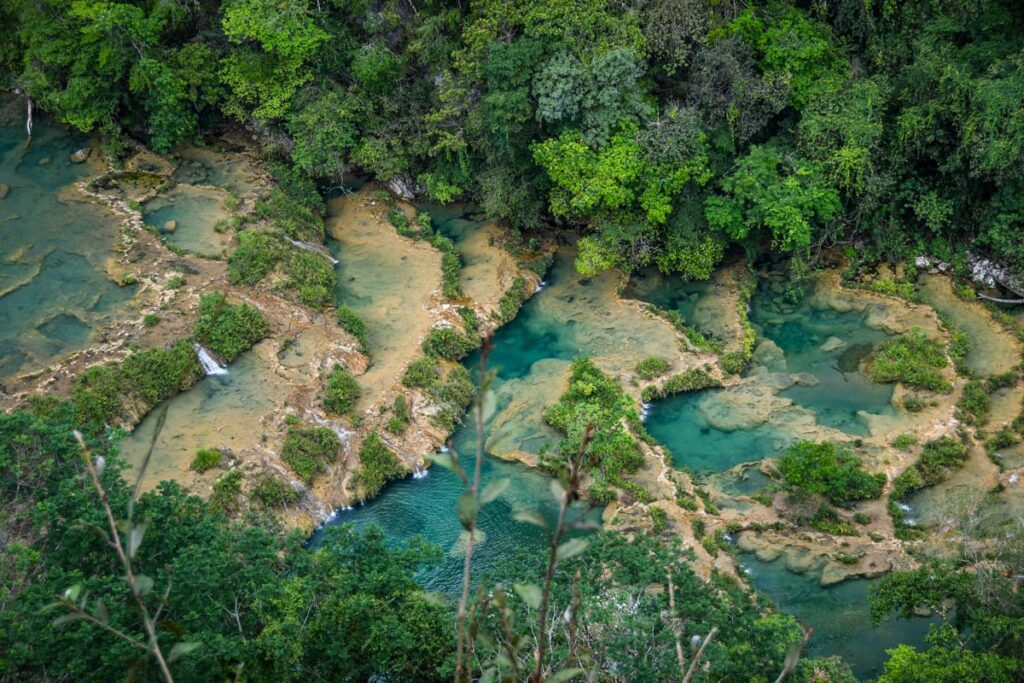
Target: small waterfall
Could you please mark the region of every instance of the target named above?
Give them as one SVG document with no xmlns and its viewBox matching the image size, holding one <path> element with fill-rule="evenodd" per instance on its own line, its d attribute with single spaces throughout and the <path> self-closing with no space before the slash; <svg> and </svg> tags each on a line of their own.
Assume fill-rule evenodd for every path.
<svg viewBox="0 0 1024 683">
<path fill-rule="evenodd" d="M 228 374 L 227 368 L 219 364 L 205 347 L 197 343 L 193 347 L 198 360 L 202 366 L 206 375 L 224 375 Z"/>
<path fill-rule="evenodd" d="M 339 439 L 347 450 L 350 437 L 354 433 L 346 429 L 337 423 L 327 420 L 315 415 L 310 415 L 309 419 L 316 424 L 330 429 Z"/>
<path fill-rule="evenodd" d="M 640 418 L 642 422 L 646 422 L 650 414 L 651 407 L 651 403 L 642 403 L 641 405 Z"/>
<path fill-rule="evenodd" d="M 421 467 L 417 467 L 414 471 L 412 475 L 413 479 L 422 479 L 428 476 L 429 470 L 425 468 Z"/>
<path fill-rule="evenodd" d="M 535 290 L 535 293 L 539 293 L 545 289 L 548 285 L 548 282 L 546 280 L 542 280 L 537 283 Z"/>
<path fill-rule="evenodd" d="M 299 241 L 286 236 L 285 239 L 293 245 L 301 249 L 319 254 L 331 261 L 333 265 L 337 265 L 340 262 L 330 254 L 323 246 L 308 242 Z"/>
</svg>

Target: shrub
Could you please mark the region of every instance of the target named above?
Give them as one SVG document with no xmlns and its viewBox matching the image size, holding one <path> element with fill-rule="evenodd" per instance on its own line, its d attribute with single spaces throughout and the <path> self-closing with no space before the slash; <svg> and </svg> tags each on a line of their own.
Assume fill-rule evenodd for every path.
<svg viewBox="0 0 1024 683">
<path fill-rule="evenodd" d="M 836 510 L 831 507 L 826 505 L 822 505 L 818 509 L 810 521 L 810 526 L 815 529 L 833 535 L 839 535 L 854 536 L 858 535 L 853 526 L 847 522 L 841 521 Z"/>
<path fill-rule="evenodd" d="M 281 457 L 302 480 L 308 483 L 318 474 L 326 469 L 327 465 L 336 460 L 342 444 L 340 440 L 329 428 L 319 426 L 293 427 L 288 429 L 282 449 Z"/>
<path fill-rule="evenodd" d="M 899 500 L 904 498 L 911 493 L 923 487 L 924 483 L 916 467 L 912 465 L 894 479 L 891 495 L 893 498 Z"/>
<path fill-rule="evenodd" d="M 990 406 L 990 401 L 984 382 L 973 380 L 965 384 L 962 395 L 957 405 L 957 417 L 965 423 L 976 426 L 984 425 L 988 421 Z"/>
<path fill-rule="evenodd" d="M 203 473 L 221 464 L 222 454 L 218 449 L 201 449 L 197 451 L 190 468 L 199 473 Z"/>
<path fill-rule="evenodd" d="M 458 314 L 462 318 L 464 329 L 468 335 L 472 336 L 476 334 L 479 328 L 480 322 L 479 318 L 473 309 L 462 305 L 458 310 Z"/>
<path fill-rule="evenodd" d="M 659 357 L 649 357 L 640 361 L 635 368 L 635 372 L 641 379 L 650 380 L 662 375 L 669 369 L 670 365 L 668 361 Z"/>
<path fill-rule="evenodd" d="M 246 303 L 234 305 L 228 303 L 224 294 L 219 292 L 213 292 L 203 296 L 200 303 L 199 316 L 194 331 L 196 340 L 229 362 L 270 333 L 270 327 L 263 315 L 257 309 Z"/>
<path fill-rule="evenodd" d="M 587 425 L 592 425 L 593 431 L 588 448 L 588 468 L 594 473 L 600 472 L 611 484 L 633 491 L 622 477 L 624 473 L 636 471 L 643 464 L 643 458 L 635 439 L 623 425 L 624 420 L 636 415 L 636 405 L 614 380 L 603 373 L 588 359 L 580 359 L 573 362 L 569 379 L 569 386 L 556 403 L 545 410 L 544 418 L 547 423 L 565 435 L 558 447 L 559 460 L 545 459 L 552 469 L 564 467 L 565 458 L 574 456 L 581 446 L 584 431 Z"/>
<path fill-rule="evenodd" d="M 498 313 L 498 322 L 503 325 L 515 318 L 523 304 L 529 299 L 532 293 L 526 280 L 522 277 L 517 277 L 506 292 L 502 296 L 499 302 Z"/>
<path fill-rule="evenodd" d="M 160 323 L 160 318 L 157 314 L 153 313 L 148 313 L 144 315 L 142 322 L 144 326 L 149 327 L 155 326 Z"/>
<path fill-rule="evenodd" d="M 275 266 L 281 257 L 281 245 L 270 235 L 264 232 L 249 230 L 238 234 L 239 245 L 228 259 L 228 280 L 231 284 L 254 285 L 261 281 Z"/>
<path fill-rule="evenodd" d="M 240 495 L 243 476 L 241 469 L 235 468 L 223 474 L 213 485 L 208 504 L 215 510 L 227 513 L 236 512 L 238 508 L 238 496 Z"/>
<path fill-rule="evenodd" d="M 881 495 L 886 479 L 884 474 L 870 474 L 864 470 L 859 459 L 848 449 L 838 447 L 832 443 L 817 443 L 804 441 L 790 447 L 778 462 L 778 469 L 789 489 L 799 495 L 819 494 L 834 504 L 841 505 L 850 501 L 876 498 Z"/>
<path fill-rule="evenodd" d="M 446 432 L 452 431 L 474 396 L 476 389 L 469 371 L 461 365 L 457 365 L 448 372 L 443 383 L 432 390 L 432 395 L 438 403 L 438 411 L 432 418 L 433 423 Z"/>
<path fill-rule="evenodd" d="M 417 237 L 418 235 L 416 231 L 410 228 L 410 221 L 404 212 L 397 208 L 391 208 L 388 212 L 387 216 L 389 221 L 395 228 L 398 234 L 407 237 Z"/>
<path fill-rule="evenodd" d="M 476 348 L 477 340 L 469 338 L 452 327 L 435 327 L 431 331 L 427 339 L 423 341 L 422 348 L 427 354 L 453 361 L 459 360 Z"/>
<path fill-rule="evenodd" d="M 359 344 L 360 351 L 365 355 L 369 355 L 368 348 L 368 330 L 365 322 L 359 314 L 347 305 L 340 305 L 337 310 L 337 320 L 339 325 L 356 339 Z"/>
<path fill-rule="evenodd" d="M 298 500 L 299 494 L 290 484 L 269 473 L 260 473 L 250 491 L 250 497 L 265 508 L 270 509 L 278 508 L 293 504 Z"/>
<path fill-rule="evenodd" d="M 400 434 L 405 431 L 411 419 L 411 415 L 406 397 L 402 394 L 398 394 L 395 398 L 392 407 L 392 415 L 389 419 L 386 425 L 387 430 L 395 434 Z"/>
<path fill-rule="evenodd" d="M 991 437 L 986 440 L 984 444 L 987 453 L 991 454 L 997 451 L 1012 447 L 1017 444 L 1019 440 L 1016 434 L 1009 428 L 1004 426 Z"/>
<path fill-rule="evenodd" d="M 460 276 L 460 272 L 462 265 L 461 259 L 457 253 L 453 251 L 445 251 L 442 255 L 442 288 L 444 296 L 449 299 L 456 299 L 462 295 Z"/>
<path fill-rule="evenodd" d="M 872 519 L 868 514 L 862 512 L 858 512 L 853 515 L 853 520 L 858 524 L 863 525 L 867 525 L 871 523 Z"/>
<path fill-rule="evenodd" d="M 323 401 L 324 409 L 337 414 L 348 414 L 353 410 L 356 402 L 361 397 L 361 389 L 354 376 L 339 364 L 335 364 L 326 379 Z"/>
<path fill-rule="evenodd" d="M 905 433 L 897 436 L 891 443 L 892 446 L 903 451 L 908 451 L 912 446 L 917 444 L 919 440 L 915 435 L 909 433 Z"/>
<path fill-rule="evenodd" d="M 362 484 L 364 496 L 368 498 L 375 496 L 389 480 L 397 477 L 403 473 L 398 457 L 386 446 L 376 432 L 372 432 L 364 440 L 359 451 L 360 468 L 357 475 L 358 481 Z"/>
<path fill-rule="evenodd" d="M 411 387 L 428 388 L 436 386 L 440 378 L 437 363 L 434 359 L 427 357 L 414 360 L 408 367 L 402 377 L 402 384 L 407 387 Z"/>
<path fill-rule="evenodd" d="M 662 533 L 667 527 L 667 513 L 663 508 L 657 507 L 650 507 L 650 513 L 652 521 L 652 529 L 653 533 L 658 534 Z"/>
<path fill-rule="evenodd" d="M 168 279 L 166 286 L 170 289 L 175 290 L 179 289 L 184 286 L 186 282 L 184 277 L 180 274 L 176 274 Z"/>
<path fill-rule="evenodd" d="M 944 347 L 939 342 L 929 338 L 918 328 L 914 328 L 910 332 L 884 341 L 868 360 L 867 371 L 872 380 L 879 382 L 900 382 L 908 386 L 946 393 L 952 390 L 952 384 L 942 376 L 942 371 L 948 364 Z"/>
<path fill-rule="evenodd" d="M 76 420 L 81 426 L 91 429 L 100 429 L 118 416 L 127 400 L 137 414 L 142 414 L 161 401 L 189 387 L 204 375 L 189 342 L 181 341 L 168 349 L 154 348 L 132 354 L 119 363 L 114 363 L 87 369 L 75 382 L 72 389 Z"/>
<path fill-rule="evenodd" d="M 702 539 L 706 533 L 706 524 L 704 520 L 698 517 L 693 517 L 691 520 L 691 528 L 696 539 Z"/>
<path fill-rule="evenodd" d="M 924 485 L 933 485 L 944 480 L 948 474 L 949 470 L 959 468 L 966 460 L 969 452 L 964 444 L 946 435 L 925 444 L 918 462 L 915 466 L 920 475 Z"/>
<path fill-rule="evenodd" d="M 297 290 L 299 300 L 302 304 L 319 309 L 333 303 L 333 291 L 336 283 L 334 266 L 320 254 L 296 248 L 289 250 L 288 256 L 284 264 L 284 271 L 287 277 L 283 284 L 285 288 Z"/>
<path fill-rule="evenodd" d="M 714 378 L 705 370 L 701 368 L 694 368 L 681 373 L 674 375 L 664 382 L 660 391 L 662 396 L 685 392 L 702 390 L 708 388 L 721 386 L 721 382 Z"/>
<path fill-rule="evenodd" d="M 720 355 L 720 365 L 723 371 L 729 374 L 736 375 L 742 373 L 746 366 L 747 360 L 741 352 L 735 351 Z"/>
</svg>

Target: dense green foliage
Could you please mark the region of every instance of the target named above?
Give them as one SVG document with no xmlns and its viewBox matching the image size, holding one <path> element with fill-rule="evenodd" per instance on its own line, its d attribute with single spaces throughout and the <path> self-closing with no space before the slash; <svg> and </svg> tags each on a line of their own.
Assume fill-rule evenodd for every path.
<svg viewBox="0 0 1024 683">
<path fill-rule="evenodd" d="M 270 333 L 270 328 L 265 318 L 257 309 L 246 303 L 230 304 L 223 293 L 213 292 L 203 296 L 200 303 L 199 316 L 195 326 L 195 339 L 229 363 Z"/>
<path fill-rule="evenodd" d="M 307 427 L 289 427 L 282 448 L 281 457 L 301 479 L 308 483 L 318 474 L 326 469 L 329 464 L 335 462 L 341 448 L 341 442 L 331 429 L 321 426 L 311 426 Z"/>
<path fill-rule="evenodd" d="M 567 458 L 574 457 L 580 450 L 585 432 L 589 426 L 593 430 L 586 452 L 586 466 L 595 478 L 590 487 L 590 497 L 600 502 L 614 497 L 614 492 L 608 487 L 613 485 L 633 490 L 623 475 L 637 470 L 644 461 L 636 440 L 622 422 L 632 417 L 631 423 L 639 424 L 636 404 L 621 388 L 614 379 L 607 376 L 588 359 L 580 359 L 573 362 L 569 379 L 569 385 L 558 401 L 543 412 L 545 421 L 565 435 L 558 445 L 557 457 L 548 456 L 543 459 L 545 465 L 557 472 L 564 467 Z"/>
<path fill-rule="evenodd" d="M 203 371 L 189 342 L 181 341 L 168 349 L 153 348 L 131 354 L 120 362 L 89 368 L 75 380 L 72 391 L 75 404 L 75 418 L 80 427 L 98 431 L 119 418 L 139 418 L 160 401 L 186 389 L 203 376 Z"/>
<path fill-rule="evenodd" d="M 887 478 L 884 474 L 871 474 L 864 470 L 859 458 L 849 449 L 830 442 L 818 443 L 803 441 L 789 448 L 778 461 L 777 466 L 788 489 L 799 496 L 820 495 L 835 505 L 843 505 L 853 501 L 878 498 L 881 494 Z"/>
<path fill-rule="evenodd" d="M 360 315 L 350 307 L 345 305 L 339 305 L 336 312 L 338 324 L 355 338 L 359 344 L 360 351 L 365 355 L 369 355 L 369 338 L 367 325 Z"/>
<path fill-rule="evenodd" d="M 637 363 L 635 370 L 638 377 L 645 380 L 651 380 L 662 375 L 669 369 L 670 365 L 666 359 L 658 357 L 650 357 L 643 359 Z"/>
<path fill-rule="evenodd" d="M 1024 196 L 1019 179 L 1024 148 L 1024 67 L 1020 55 L 1024 10 L 1012 0 L 796 3 L 760 0 L 746 5 L 705 0 L 653 0 L 637 3 L 578 0 L 451 3 L 321 3 L 238 0 L 168 8 L 157 2 L 45 2 L 9 5 L 0 46 L 0 77 L 82 130 L 141 136 L 159 151 L 214 131 L 228 118 L 251 125 L 269 150 L 308 175 L 334 181 L 355 168 L 389 180 L 414 179 L 436 200 L 470 199 L 521 229 L 548 218 L 571 223 L 583 232 L 578 263 L 582 273 L 650 264 L 691 277 L 705 277 L 733 242 L 755 253 L 773 248 L 806 257 L 810 247 L 852 237 L 867 238 L 859 256 L 900 259 L 926 252 L 963 267 L 966 246 L 992 253 L 1019 271 L 1024 269 Z M 291 181 L 258 205 L 257 214 L 294 239 L 320 241 L 319 207 L 298 200 Z"/>
<path fill-rule="evenodd" d="M 350 414 L 354 412 L 356 402 L 362 396 L 362 391 L 355 377 L 341 365 L 335 364 L 326 378 L 322 403 L 325 409 L 336 414 Z"/>
<path fill-rule="evenodd" d="M 192 461 L 191 468 L 197 472 L 202 473 L 219 466 L 222 460 L 223 454 L 217 449 L 204 448 L 198 450 Z"/>
<path fill-rule="evenodd" d="M 357 479 L 361 486 L 364 498 L 371 498 L 377 495 L 388 481 L 404 473 L 398 457 L 382 440 L 377 433 L 373 432 L 364 439 L 359 451 L 359 457 L 360 467 L 357 473 Z"/>
<path fill-rule="evenodd" d="M 435 386 L 440 379 L 437 361 L 430 357 L 423 357 L 415 360 L 410 363 L 403 375 L 402 380 L 403 385 L 409 387 L 429 388 Z"/>
<path fill-rule="evenodd" d="M 134 504 L 134 518 L 148 521 L 145 537 L 133 560 L 135 572 L 154 581 L 145 599 L 151 611 L 162 605 L 159 635 L 165 654 L 177 643 L 200 642 L 200 648 L 170 663 L 176 681 L 233 680 L 241 675 L 255 681 L 314 680 L 358 681 L 379 678 L 432 681 L 448 679 L 451 633 L 448 608 L 426 598 L 412 576 L 419 567 L 440 560 L 440 552 L 414 540 L 406 549 L 393 546 L 377 529 L 332 528 L 324 537 L 323 553 L 304 548 L 301 534 L 285 534 L 271 517 L 255 516 L 231 523 L 211 506 L 172 483 L 166 483 Z M 5 534 L 3 609 L 0 613 L 0 677 L 13 680 L 122 680 L 133 670 L 138 680 L 159 680 L 154 662 L 139 658 L 140 649 L 95 625 L 79 620 L 53 625 L 66 611 L 40 611 L 75 584 L 88 596 L 88 612 L 105 616 L 111 626 L 133 635 L 143 631 L 138 612 L 133 609 L 113 551 L 95 531 L 107 525 L 96 493 L 83 475 L 82 452 L 72 436 L 73 412 L 68 404 L 37 413 L 0 414 L 0 518 Z M 131 487 L 120 478 L 121 461 L 108 450 L 103 481 L 117 518 L 126 516 Z M 91 445 L 101 453 L 109 446 L 99 440 Z"/>
<path fill-rule="evenodd" d="M 429 355 L 453 361 L 459 360 L 475 349 L 479 342 L 475 337 L 471 337 L 450 326 L 434 327 L 422 344 L 423 350 Z"/>
<path fill-rule="evenodd" d="M 945 349 L 941 343 L 928 337 L 917 327 L 905 334 L 885 340 L 868 359 L 867 370 L 870 377 L 876 382 L 900 382 L 908 386 L 946 393 L 952 390 L 952 384 L 941 373 L 948 365 Z"/>
</svg>

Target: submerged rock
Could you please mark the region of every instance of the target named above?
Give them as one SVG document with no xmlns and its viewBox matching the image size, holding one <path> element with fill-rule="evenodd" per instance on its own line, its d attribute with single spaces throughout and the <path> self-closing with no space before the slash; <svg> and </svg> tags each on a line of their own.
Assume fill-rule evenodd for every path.
<svg viewBox="0 0 1024 683">
<path fill-rule="evenodd" d="M 76 164 L 85 162 L 89 157 L 91 153 L 91 147 L 86 147 L 71 153 L 70 158 L 71 162 Z"/>
<path fill-rule="evenodd" d="M 10 185 L 6 184 L 7 183 L 0 182 L 0 200 L 4 199 L 9 194 L 10 190 Z"/>
<path fill-rule="evenodd" d="M 846 342 L 839 338 L 834 336 L 831 336 L 821 345 L 820 350 L 826 353 L 830 353 L 841 348 L 846 345 Z"/>
<path fill-rule="evenodd" d="M 162 231 L 166 233 L 175 233 L 177 226 L 177 221 L 173 219 L 169 219 L 163 224 Z"/>
<path fill-rule="evenodd" d="M 52 160 L 53 159 L 49 156 L 44 156 L 38 161 L 38 165 L 41 166 L 46 166 L 50 164 Z"/>
</svg>

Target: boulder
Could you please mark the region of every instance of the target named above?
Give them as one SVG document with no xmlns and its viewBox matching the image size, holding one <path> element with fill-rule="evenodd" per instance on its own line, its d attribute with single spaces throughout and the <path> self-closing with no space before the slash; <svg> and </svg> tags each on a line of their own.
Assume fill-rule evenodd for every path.
<svg viewBox="0 0 1024 683">
<path fill-rule="evenodd" d="M 841 348 L 846 345 L 846 342 L 839 338 L 831 335 L 820 347 L 820 351 L 827 353 L 830 353 Z"/>
<path fill-rule="evenodd" d="M 71 162 L 77 164 L 85 162 L 89 157 L 91 153 L 91 147 L 86 147 L 78 150 L 72 153 L 70 157 Z"/>
<path fill-rule="evenodd" d="M 162 231 L 166 233 L 175 233 L 177 226 L 177 221 L 173 219 L 170 219 L 163 224 Z"/>
</svg>

